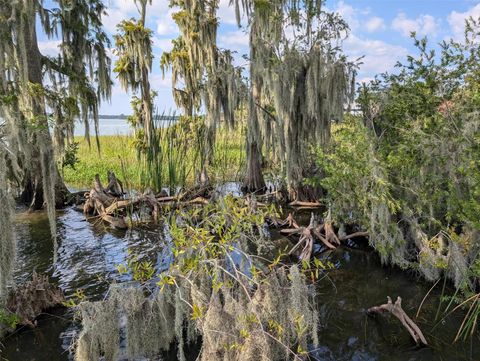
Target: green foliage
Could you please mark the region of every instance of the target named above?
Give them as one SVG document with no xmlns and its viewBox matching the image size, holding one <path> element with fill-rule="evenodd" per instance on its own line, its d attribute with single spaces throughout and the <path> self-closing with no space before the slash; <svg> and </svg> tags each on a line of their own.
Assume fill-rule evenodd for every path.
<svg viewBox="0 0 480 361">
<path fill-rule="evenodd" d="M 273 205 L 253 211 L 245 205 L 243 200 L 229 195 L 222 199 L 219 205 L 206 205 L 200 209 L 196 208 L 188 210 L 176 210 L 169 224 L 169 230 L 173 240 L 172 252 L 175 258 L 179 260 L 173 267 L 185 274 L 198 271 L 202 261 L 212 259 L 222 259 L 235 249 L 249 242 L 260 243 L 261 230 L 264 225 L 266 217 L 278 214 Z M 180 225 L 176 222 L 181 219 Z M 216 275 L 212 274 L 213 280 Z"/>
<path fill-rule="evenodd" d="M 64 179 L 67 184 L 80 188 L 90 186 L 96 173 L 105 178 L 109 169 L 126 180 L 128 186 L 140 190 L 150 182 L 152 188 L 153 181 L 160 178 L 160 176 L 156 176 L 149 180 L 145 174 L 143 181 L 140 176 L 145 169 L 143 164 L 138 161 L 137 141 L 131 136 L 100 136 L 102 155 L 100 158 L 94 149 L 89 148 L 87 141 L 80 137 L 74 139 L 79 145 L 77 155 L 78 161 L 75 166 L 75 170 L 69 167 L 64 168 Z M 209 171 L 213 181 L 235 181 L 240 179 L 239 173 L 242 167 L 244 156 L 244 149 L 242 133 L 240 128 L 234 132 L 219 128 L 216 144 L 214 150 L 214 161 L 210 165 Z M 171 162 L 160 163 L 162 167 L 158 169 L 164 186 L 175 185 L 174 179 L 186 186 L 191 186 L 195 182 L 193 168 L 198 164 L 194 144 L 190 141 L 194 134 L 186 128 L 182 130 L 183 134 L 176 135 L 176 139 L 171 139 L 170 143 L 180 143 L 184 138 L 188 151 L 183 157 L 176 156 L 178 150 L 172 149 Z M 181 169 L 174 170 L 175 159 L 178 159 L 178 168 L 181 164 L 186 165 L 185 171 Z M 167 150 L 168 144 L 165 138 L 161 147 Z M 170 173 L 167 172 L 171 164 Z M 101 180 L 105 182 L 106 178 Z"/>
<path fill-rule="evenodd" d="M 75 292 L 67 301 L 63 302 L 63 304 L 65 307 L 74 308 L 80 304 L 82 302 L 86 300 L 86 296 L 83 289 L 77 289 Z"/>
<path fill-rule="evenodd" d="M 0 308 L 0 329 L 5 328 L 9 330 L 14 330 L 17 326 L 18 325 L 20 320 L 17 314 L 11 312 L 3 308 Z"/>
<path fill-rule="evenodd" d="M 437 279 L 443 272 L 463 289 L 468 289 L 468 269 L 475 264 L 480 215 L 479 189 L 480 179 L 480 118 L 475 107 L 478 103 L 477 89 L 480 83 L 478 65 L 480 57 L 476 40 L 479 25 L 471 21 L 467 24 L 466 39 L 462 44 L 452 41 L 442 43 L 440 55 L 429 49 L 426 39 L 413 39 L 419 53 L 418 57 L 408 56 L 406 65 L 398 64 L 398 73 L 393 75 L 385 74 L 371 83 L 360 88 L 358 100 L 362 110 L 362 116 L 352 116 L 333 129 L 331 146 L 327 149 L 319 150 L 318 163 L 325 172 L 325 178 L 309 181 L 320 183 L 327 192 L 326 198 L 333 218 L 340 223 L 357 223 L 369 230 L 371 244 L 379 251 L 383 260 L 418 269 L 428 279 Z"/>
<path fill-rule="evenodd" d="M 75 167 L 79 160 L 77 156 L 79 147 L 79 143 L 77 142 L 71 142 L 73 143 L 67 145 L 67 147 L 66 147 L 62 158 L 61 165 L 63 171 L 66 167 L 70 167 L 72 170 L 76 170 Z"/>
</svg>

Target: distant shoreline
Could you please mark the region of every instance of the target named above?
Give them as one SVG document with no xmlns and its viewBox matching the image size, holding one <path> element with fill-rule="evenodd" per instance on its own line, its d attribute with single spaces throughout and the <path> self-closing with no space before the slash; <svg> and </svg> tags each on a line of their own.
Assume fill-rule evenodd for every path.
<svg viewBox="0 0 480 361">
<path fill-rule="evenodd" d="M 99 115 L 99 119 L 118 119 L 127 120 L 130 115 L 121 114 L 119 115 Z M 160 119 L 178 119 L 179 117 L 180 116 L 170 115 L 160 115 L 155 117 L 155 118 Z"/>
</svg>

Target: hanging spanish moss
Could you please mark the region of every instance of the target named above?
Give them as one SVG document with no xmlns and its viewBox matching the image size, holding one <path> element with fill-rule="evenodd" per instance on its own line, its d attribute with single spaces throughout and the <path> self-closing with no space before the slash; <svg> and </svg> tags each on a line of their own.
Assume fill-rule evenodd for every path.
<svg viewBox="0 0 480 361">
<path fill-rule="evenodd" d="M 152 31 L 145 24 L 146 10 L 149 2 L 151 5 L 151 0 L 135 0 L 140 13 L 140 19 L 136 20 L 135 19 L 125 20 L 118 24 L 118 34 L 114 36 L 116 49 L 115 50 L 118 59 L 115 64 L 114 72 L 118 73 L 118 78 L 123 89 L 127 90 L 131 89 L 134 92 L 140 91 L 141 111 L 134 113 L 133 125 L 136 127 L 142 141 L 147 144 L 154 138 L 153 109 L 153 95 L 150 86 L 149 75 L 151 71 L 153 58 L 152 49 Z"/>
<path fill-rule="evenodd" d="M 48 37 L 57 37 L 60 33 L 61 39 L 60 54 L 56 57 L 44 57 L 44 62 L 51 85 L 51 91 L 47 93 L 47 101 L 56 119 L 55 126 L 56 144 L 62 147 L 66 140 L 69 145 L 73 140 L 73 131 L 75 120 L 80 119 L 84 122 L 85 138 L 90 146 L 90 132 L 89 119 L 93 120 L 97 146 L 99 151 L 98 114 L 98 108 L 101 101 L 110 99 L 112 82 L 110 78 L 111 62 L 106 52 L 111 43 L 102 27 L 102 17 L 105 12 L 105 5 L 100 0 L 58 1 L 58 9 L 46 9 L 40 7 L 39 12 L 44 31 Z"/>
<path fill-rule="evenodd" d="M 283 269 L 275 270 L 259 283 L 256 290 L 246 291 L 249 287 L 246 280 L 235 280 L 219 267 L 215 280 L 220 287 L 212 285 L 212 280 L 206 273 L 199 273 L 190 278 L 157 290 L 151 295 L 145 295 L 145 291 L 137 287 L 112 286 L 107 300 L 103 301 L 83 303 L 79 306 L 83 329 L 77 340 L 75 359 L 79 361 L 95 360 L 104 355 L 106 361 L 120 358 L 137 359 L 142 357 L 153 358 L 177 344 L 179 360 L 185 361 L 185 347 L 201 339 L 202 345 L 198 359 L 206 361 L 225 360 L 239 361 L 300 359 L 299 355 L 306 351 L 310 345 L 317 345 L 317 315 L 313 305 L 312 294 L 297 267 L 293 266 L 289 271 Z M 121 335 L 125 338 L 125 343 L 120 343 Z"/>
<path fill-rule="evenodd" d="M 262 185 L 261 175 L 257 174 L 262 152 L 272 152 L 274 159 L 280 162 L 291 199 L 311 199 L 319 196 L 313 192 L 308 192 L 302 184 L 304 177 L 311 175 L 314 164 L 308 161 L 313 145 L 324 144 L 328 141 L 332 122 L 342 120 L 344 109 L 352 99 L 354 92 L 354 75 L 353 64 L 349 63 L 341 53 L 338 46 L 341 39 L 348 29 L 344 21 L 322 9 L 322 1 L 306 1 L 261 3 L 246 1 L 236 1 L 236 9 L 250 15 L 250 77 L 251 81 L 249 114 L 248 157 L 246 188 L 252 190 Z M 308 9 L 304 13 L 301 9 Z"/>
<path fill-rule="evenodd" d="M 206 132 L 200 148 L 200 161 L 197 179 L 202 183 L 207 182 L 208 178 L 207 169 L 212 159 L 216 129 L 223 117 L 226 124 L 231 128 L 235 125 L 235 112 L 241 105 L 243 86 L 240 69 L 234 66 L 231 52 L 217 48 L 217 38 L 218 20 L 216 16 L 219 1 L 208 2 L 201 0 L 197 0 L 190 2 L 171 1 L 171 6 L 179 6 L 181 10 L 172 16 L 180 29 L 181 36 L 173 41 L 173 48 L 171 52 L 166 52 L 162 55 L 161 66 L 163 73 L 171 67 L 172 73 L 172 86 L 174 99 L 177 105 L 190 117 L 197 116 L 203 104 L 205 111 Z"/>
<path fill-rule="evenodd" d="M 118 358 L 153 358 L 176 346 L 179 361 L 185 361 L 188 347 L 201 342 L 199 360 L 230 360 L 235 361 L 300 359 L 312 345 L 316 345 L 318 328 L 313 286 L 307 286 L 306 277 L 297 266 L 280 265 L 268 267 L 258 258 L 247 253 L 248 249 L 259 252 L 264 242 L 271 244 L 270 238 L 264 236 L 262 229 L 266 216 L 271 210 L 247 207 L 241 199 L 226 197 L 218 203 L 201 209 L 178 210 L 170 221 L 168 228 L 172 238 L 169 244 L 175 257 L 168 270 L 140 283 L 136 282 L 111 286 L 107 300 L 83 303 L 79 305 L 83 328 L 76 342 L 77 347 L 76 360 L 83 361 L 105 355 L 107 360 Z"/>
<path fill-rule="evenodd" d="M 13 199 L 7 176 L 7 153 L 8 151 L 5 145 L 0 138 L 0 204 L 2 205 L 0 208 L 0 307 L 2 306 L 6 295 L 7 286 L 10 281 L 15 257 L 16 243 L 13 226 L 13 216 L 14 214 Z"/>
</svg>

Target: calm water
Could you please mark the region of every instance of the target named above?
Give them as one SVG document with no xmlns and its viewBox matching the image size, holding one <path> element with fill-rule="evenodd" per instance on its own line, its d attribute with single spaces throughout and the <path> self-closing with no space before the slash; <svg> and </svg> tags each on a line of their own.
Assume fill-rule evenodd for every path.
<svg viewBox="0 0 480 361">
<path fill-rule="evenodd" d="M 395 299 L 399 294 L 403 299 L 403 307 L 409 315 L 414 316 L 424 296 L 431 285 L 423 283 L 395 269 L 382 267 L 377 256 L 369 250 L 362 248 L 355 249 L 346 247 L 330 253 L 323 253 L 321 257 L 332 261 L 337 267 L 318 287 L 318 301 L 321 325 L 319 332 L 321 346 L 312 352 L 312 360 L 480 360 L 480 349 L 477 338 L 471 343 L 451 343 L 461 320 L 459 315 L 449 319 L 433 330 L 435 316 L 440 296 L 436 289 L 425 303 L 417 321 L 430 344 L 431 348 L 417 349 L 404 329 L 395 322 L 387 322 L 382 318 L 374 319 L 365 317 L 365 309 L 385 302 L 387 294 Z M 50 237 L 47 218 L 44 213 L 18 216 L 16 229 L 19 244 L 18 266 L 14 276 L 18 282 L 27 280 L 33 270 L 51 275 L 52 280 L 70 296 L 80 287 L 90 299 L 102 298 L 111 281 L 123 282 L 129 280 L 129 275 L 119 276 L 116 266 L 126 260 L 128 254 L 134 254 L 140 259 L 151 260 L 160 271 L 169 263 L 170 255 L 168 247 L 169 235 L 162 225 L 139 228 L 125 232 L 112 232 L 100 224 L 88 223 L 82 214 L 72 209 L 68 209 L 58 214 L 58 260 L 53 264 L 54 245 Z M 72 334 L 78 331 L 78 325 L 73 324 L 71 311 L 57 310 L 41 317 L 37 328 L 21 330 L 4 341 L 2 359 L 13 361 L 21 360 L 50 361 L 70 360 L 68 349 Z M 165 355 L 165 360 L 175 360 L 175 354 Z M 308 214 L 303 214 L 302 223 L 308 222 Z M 286 243 L 286 239 L 277 239 L 273 242 Z M 190 355 L 194 360 L 196 353 L 192 351 Z"/>
<path fill-rule="evenodd" d="M 126 119 L 99 119 L 99 129 L 100 135 L 128 135 L 132 132 L 131 128 Z M 74 136 L 83 136 L 85 133 L 85 128 L 83 122 L 77 122 L 75 125 Z M 95 134 L 94 125 L 92 121 L 90 121 L 90 134 L 93 135 Z"/>
<path fill-rule="evenodd" d="M 115 135 L 129 135 L 132 133 L 132 129 L 126 119 L 117 118 L 113 119 L 99 119 L 99 131 L 100 135 L 108 136 Z M 83 122 L 77 122 L 75 125 L 74 136 L 84 136 L 85 132 L 85 128 Z M 157 127 L 165 127 L 171 125 L 173 120 L 156 120 Z M 95 134 L 95 130 L 94 125 L 92 121 L 88 123 L 90 124 L 90 134 L 93 135 Z"/>
</svg>

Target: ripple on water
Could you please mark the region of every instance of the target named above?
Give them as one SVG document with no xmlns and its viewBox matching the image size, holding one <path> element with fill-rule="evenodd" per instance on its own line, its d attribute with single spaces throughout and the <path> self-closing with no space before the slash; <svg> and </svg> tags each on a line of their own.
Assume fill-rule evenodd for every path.
<svg viewBox="0 0 480 361">
<path fill-rule="evenodd" d="M 161 256 L 165 238 L 162 225 L 151 227 L 139 227 L 134 230 L 107 232 L 103 224 L 94 224 L 86 221 L 83 215 L 72 209 L 67 209 L 59 215 L 57 222 L 58 241 L 57 259 L 53 265 L 53 245 L 48 227 L 48 222 L 44 214 L 39 214 L 32 220 L 27 220 L 23 216 L 17 225 L 18 253 L 15 277 L 17 282 L 23 282 L 29 278 L 33 270 L 49 274 L 59 287 L 63 289 L 67 296 L 73 293 L 80 288 L 90 297 L 97 298 L 102 296 L 111 281 L 124 281 L 129 279 L 131 275 L 120 275 L 117 271 L 117 266 L 126 262 L 129 257 L 135 257 L 139 260 L 148 260 L 158 267 L 164 269 L 165 265 L 161 263 L 169 261 L 168 255 Z"/>
</svg>

